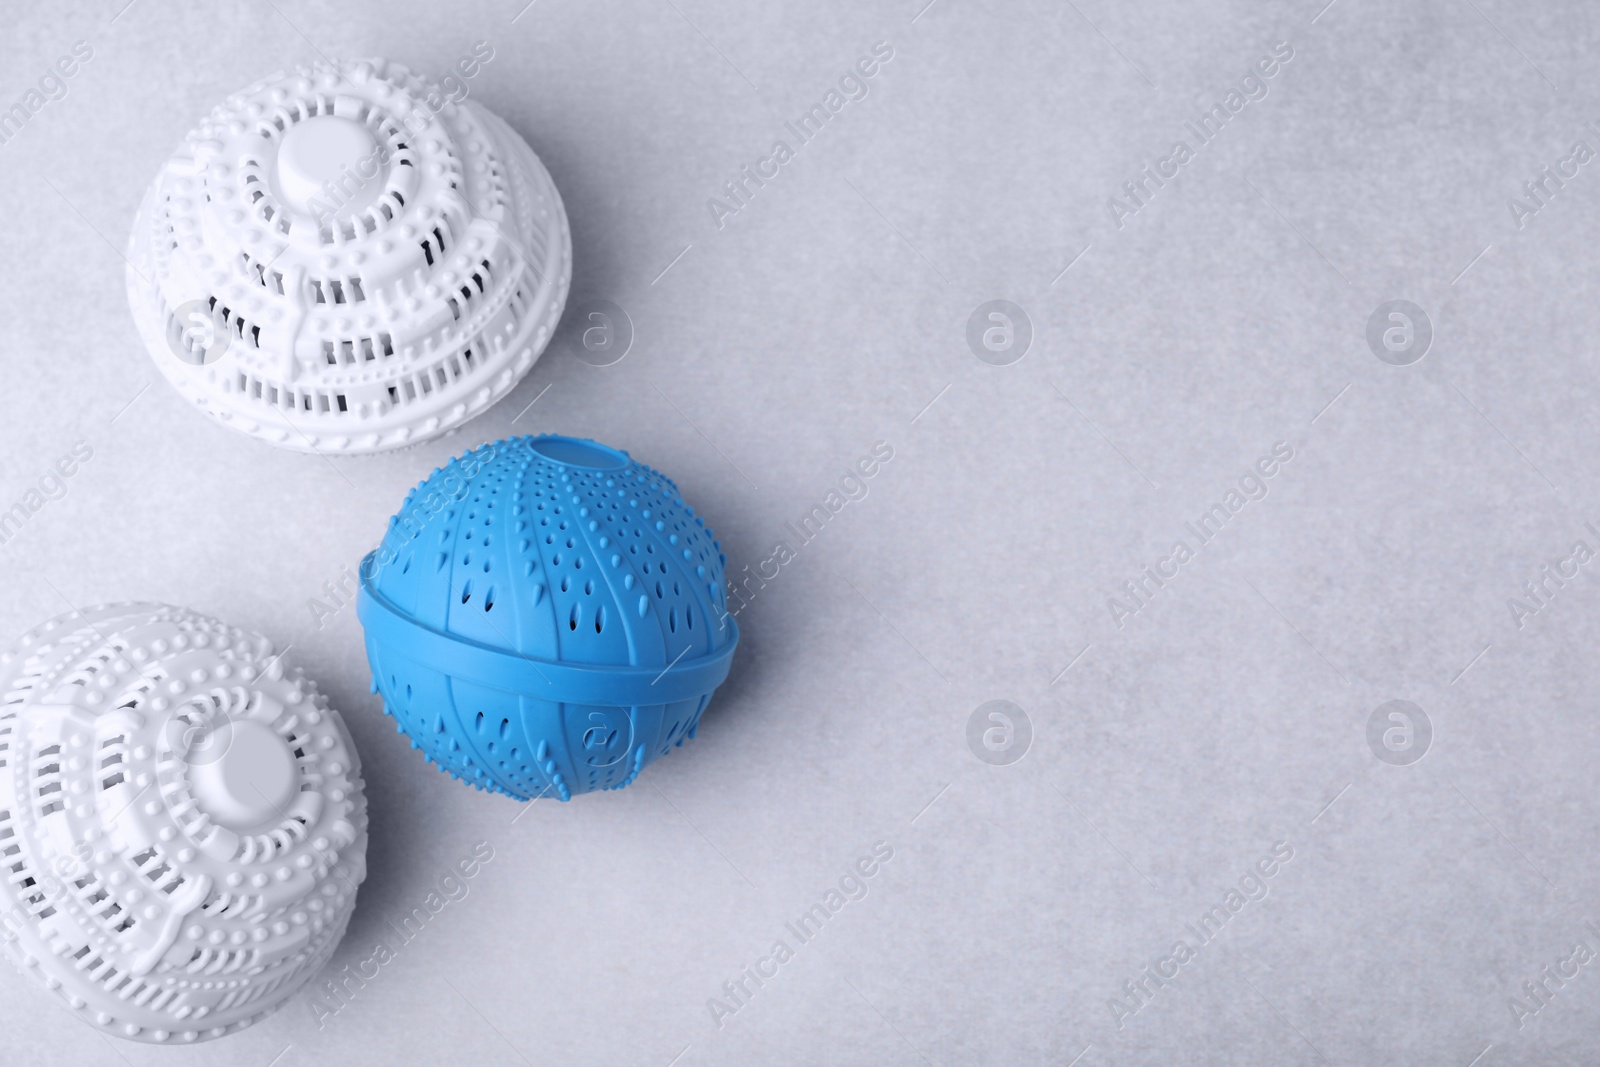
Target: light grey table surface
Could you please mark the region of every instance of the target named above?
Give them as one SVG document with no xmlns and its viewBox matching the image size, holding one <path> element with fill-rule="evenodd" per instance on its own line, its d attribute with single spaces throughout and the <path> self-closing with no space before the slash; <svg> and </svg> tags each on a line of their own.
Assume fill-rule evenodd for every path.
<svg viewBox="0 0 1600 1067">
<path fill-rule="evenodd" d="M 0 18 L 0 105 L 19 99 L 80 39 L 94 56 L 1 150 L 0 506 L 10 507 L 80 440 L 94 456 L 0 551 L 0 630 L 11 635 L 75 605 L 135 597 L 184 603 L 273 636 L 330 692 L 358 741 L 370 803 L 370 872 L 334 968 L 358 965 L 479 841 L 494 851 L 469 888 L 332 1015 L 303 993 L 254 1029 L 196 1048 L 111 1044 L 20 977 L 0 974 L 0 1059 L 9 1064 L 555 1063 L 694 1067 L 704 1064 L 1590 1064 L 1600 1059 L 1600 969 L 1551 980 L 1600 918 L 1596 783 L 1600 563 L 1575 560 L 1600 549 L 1595 405 L 1600 163 L 1575 161 L 1600 145 L 1600 15 L 1592 5 L 1491 0 L 1114 3 L 1104 0 L 745 4 L 732 0 L 190 4 L 13 5 Z M 141 349 L 125 307 L 121 250 L 143 188 L 189 127 L 226 92 L 317 55 L 377 55 L 441 74 L 482 39 L 495 49 L 471 95 L 509 119 L 551 169 L 570 213 L 576 265 L 557 341 L 509 398 L 450 438 L 379 458 L 326 460 L 276 450 L 218 428 L 180 403 Z M 505 434 L 548 430 L 601 438 L 675 475 L 739 567 L 759 564 L 880 440 L 894 457 L 740 614 L 744 645 L 696 740 L 653 766 L 627 791 L 527 807 L 465 788 L 422 763 L 373 698 L 353 609 L 319 621 L 310 601 L 375 542 L 407 489 L 450 454 Z M 1033 336 L 1020 361 L 993 366 L 968 347 L 968 317 L 995 298 L 1021 306 Z M 1399 298 L 1421 307 L 1434 335 L 1421 361 L 1391 366 L 1366 340 L 1373 310 Z M 1020 706 L 1033 737 L 1020 761 L 985 763 L 967 739 L 974 710 L 994 699 Z M 626 309 L 636 335 L 626 359 L 599 369 L 573 356 L 585 309 L 607 299 Z M 1432 729 L 1421 760 L 1380 761 L 1368 721 L 1389 700 L 1413 701 Z M 785 929 L 876 846 L 893 857 L 804 945 Z M 787 131 L 880 41 L 894 54 L 808 143 Z M 1291 52 L 1207 144 L 1188 128 L 1277 49 Z M 707 204 L 782 139 L 794 156 L 734 214 Z M 796 951 L 731 1015 L 709 1003 L 783 937 Z M 1193 556 L 1135 606 L 1121 590 L 1183 541 Z M 1204 546 L 1189 527 L 1244 479 L 1239 508 Z M 1148 165 L 1177 174 L 1119 211 L 1109 205 Z M 1577 573 L 1537 605 L 1522 590 L 1548 567 Z M 1188 927 L 1216 905 L 1229 920 L 1205 945 Z M 1293 455 L 1261 483 L 1245 476 L 1276 446 Z M 1199 948 L 1185 963 L 1163 963 L 1180 938 Z M 1568 172 L 1536 202 L 1524 184 Z"/>
</svg>

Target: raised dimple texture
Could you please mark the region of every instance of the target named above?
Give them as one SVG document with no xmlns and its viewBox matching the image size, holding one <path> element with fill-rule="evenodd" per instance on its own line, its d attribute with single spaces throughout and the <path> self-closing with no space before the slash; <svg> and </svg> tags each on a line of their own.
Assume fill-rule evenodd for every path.
<svg viewBox="0 0 1600 1067">
<path fill-rule="evenodd" d="M 179 607 L 118 603 L 61 617 L 29 632 L 0 656 L 0 898 L 9 934 L 0 944 L 18 969 L 41 980 L 86 1020 L 110 1035 L 152 1042 L 194 1042 L 244 1028 L 283 1004 L 327 961 L 344 932 L 365 872 L 366 812 L 357 756 L 345 725 L 323 695 L 265 639 Z M 271 805 L 256 805 L 252 782 L 271 782 Z"/>
<path fill-rule="evenodd" d="M 231 427 L 290 449 L 328 453 L 374 452 L 424 441 L 454 428 L 512 390 L 549 341 L 566 296 L 571 274 L 570 234 L 560 196 L 534 152 L 504 122 L 472 101 L 453 104 L 402 65 L 377 59 L 310 66 L 270 76 L 229 97 L 198 125 L 151 185 L 132 229 L 127 277 L 130 306 L 145 343 L 161 371 L 199 408 Z"/>
<path fill-rule="evenodd" d="M 637 670 L 666 680 L 682 667 L 730 652 L 737 632 L 726 613 L 723 554 L 713 534 L 666 476 L 618 452 L 566 438 L 521 437 L 481 446 L 438 469 L 409 495 L 378 550 L 363 565 L 363 584 L 419 628 L 548 664 Z M 495 678 L 449 675 L 419 662 L 404 649 L 390 647 L 368 627 L 367 652 L 386 710 L 429 760 L 470 783 L 525 799 L 542 794 L 561 796 L 626 785 L 650 761 L 693 734 L 711 692 L 622 706 L 599 700 L 581 685 L 558 693 L 529 694 Z"/>
</svg>

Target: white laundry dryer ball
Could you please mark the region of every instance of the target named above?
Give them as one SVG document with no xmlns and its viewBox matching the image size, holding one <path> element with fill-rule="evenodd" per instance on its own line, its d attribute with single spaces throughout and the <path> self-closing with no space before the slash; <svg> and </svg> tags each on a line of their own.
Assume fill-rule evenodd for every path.
<svg viewBox="0 0 1600 1067">
<path fill-rule="evenodd" d="M 424 441 L 458 426 L 509 393 L 542 353 L 561 313 L 571 278 L 571 238 L 562 202 L 549 175 L 528 145 L 502 120 L 471 99 L 454 102 L 400 64 L 377 59 L 310 66 L 268 77 L 230 96 L 192 131 L 149 188 L 132 228 L 126 277 L 132 315 L 158 369 L 197 407 L 229 427 L 287 448 L 330 454 L 371 453 Z"/>
<path fill-rule="evenodd" d="M 158 1043 L 195 1042 L 244 1028 L 280 1006 L 322 968 L 345 931 L 365 869 L 367 815 L 357 754 L 343 722 L 322 694 L 265 639 L 182 608 L 130 602 L 71 613 L 32 630 L 0 655 L 0 951 L 88 1022 L 110 1035 Z"/>
</svg>

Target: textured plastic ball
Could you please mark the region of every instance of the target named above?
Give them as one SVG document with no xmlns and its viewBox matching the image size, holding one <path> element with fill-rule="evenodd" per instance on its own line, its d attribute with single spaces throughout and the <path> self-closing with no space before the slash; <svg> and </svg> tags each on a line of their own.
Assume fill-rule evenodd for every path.
<svg viewBox="0 0 1600 1067">
<path fill-rule="evenodd" d="M 357 754 L 340 717 L 323 695 L 264 638 L 182 608 L 128 602 L 63 616 L 29 632 L 0 655 L 0 949 L 25 974 L 51 988 L 79 1016 L 108 1035 L 158 1043 L 190 1043 L 242 1029 L 281 1006 L 324 966 L 345 931 L 365 869 L 367 817 Z"/>
<path fill-rule="evenodd" d="M 455 428 L 510 392 L 544 350 L 564 304 L 572 272 L 568 221 L 552 179 L 527 144 L 500 119 L 471 99 L 458 102 L 399 64 L 376 59 L 305 67 L 270 76 L 226 98 L 194 129 L 156 177 L 133 224 L 126 277 L 132 316 L 157 367 L 193 405 L 227 426 L 286 448 L 323 453 L 370 453 L 423 441 Z"/>
<path fill-rule="evenodd" d="M 596 442 L 556 436 L 510 438 L 479 447 L 439 468 L 411 492 L 380 545 L 362 562 L 358 603 L 375 693 L 424 757 L 465 782 L 524 800 L 626 787 L 647 764 L 693 735 L 715 689 L 727 677 L 739 630 L 726 610 L 725 557 L 711 530 L 664 474 Z"/>
</svg>

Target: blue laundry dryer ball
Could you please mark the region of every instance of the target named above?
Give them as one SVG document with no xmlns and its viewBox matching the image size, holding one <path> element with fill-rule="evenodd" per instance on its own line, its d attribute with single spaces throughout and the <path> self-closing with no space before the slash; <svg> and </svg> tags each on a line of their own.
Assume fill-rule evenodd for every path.
<svg viewBox="0 0 1600 1067">
<path fill-rule="evenodd" d="M 728 672 L 739 634 L 726 608 L 723 553 L 712 532 L 665 475 L 594 441 L 547 435 L 505 439 L 473 449 L 436 470 L 410 493 L 379 548 L 362 561 L 358 607 L 375 691 L 414 746 L 442 769 L 476 786 L 524 799 L 627 786 L 645 765 L 695 733 L 701 715 Z"/>
</svg>

